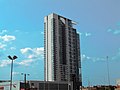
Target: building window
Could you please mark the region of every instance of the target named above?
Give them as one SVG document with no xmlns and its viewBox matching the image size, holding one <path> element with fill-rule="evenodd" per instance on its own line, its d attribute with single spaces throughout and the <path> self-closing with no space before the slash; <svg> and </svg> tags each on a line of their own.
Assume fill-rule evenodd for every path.
<svg viewBox="0 0 120 90">
<path fill-rule="evenodd" d="M 31 83 L 31 86 L 34 86 L 34 83 Z"/>
</svg>

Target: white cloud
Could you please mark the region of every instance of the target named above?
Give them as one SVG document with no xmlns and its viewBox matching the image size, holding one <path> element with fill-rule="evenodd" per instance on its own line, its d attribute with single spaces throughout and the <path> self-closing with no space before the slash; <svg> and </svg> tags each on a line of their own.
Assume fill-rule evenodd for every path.
<svg viewBox="0 0 120 90">
<path fill-rule="evenodd" d="M 87 37 L 93 35 L 90 33 L 85 33 L 86 38 Z"/>
<path fill-rule="evenodd" d="M 20 62 L 16 62 L 17 65 L 24 66 L 28 66 L 32 64 L 34 62 L 36 62 L 34 60 L 30 59 L 28 60 L 24 60 Z"/>
<path fill-rule="evenodd" d="M 14 65 L 19 66 L 28 66 L 32 64 L 41 58 L 43 58 L 43 56 L 44 48 L 42 47 L 38 48 L 24 48 L 20 50 L 23 55 L 25 55 L 25 58 L 27 58 L 19 62 L 15 61 L 14 64 Z M 9 65 L 10 63 L 11 65 L 11 61 L 9 60 L 1 60 L 0 63 L 0 67 L 4 67 Z M 11 49 L 16 49 L 13 47 L 11 47 Z"/>
<path fill-rule="evenodd" d="M 6 49 L 4 48 L 8 45 L 0 43 L 0 49 Z"/>
<path fill-rule="evenodd" d="M 13 47 L 10 47 L 10 50 L 15 50 L 17 48 Z"/>
<path fill-rule="evenodd" d="M 88 32 L 82 33 L 79 32 L 80 36 L 90 37 L 92 34 Z"/>
<path fill-rule="evenodd" d="M 92 57 L 91 59 L 93 62 L 102 61 L 106 61 L 106 57 Z"/>
<path fill-rule="evenodd" d="M 27 60 L 23 60 L 19 62 L 15 61 L 14 64 L 14 66 L 28 66 L 34 63 L 36 60 L 30 59 L 25 59 Z M 11 60 L 1 60 L 0 63 L 0 67 L 5 67 L 11 64 Z M 12 74 L 18 74 L 16 72 Z"/>
<path fill-rule="evenodd" d="M 10 42 L 16 39 L 16 37 L 12 35 L 0 35 L 0 49 L 4 50 L 8 49 L 7 46 L 10 46 L 8 45 L 12 43 Z M 1 34 L 3 34 L 7 32 L 7 30 L 2 30 L 0 33 Z M 9 47 L 9 49 L 13 50 L 15 48 L 10 47 L 12 48 Z"/>
<path fill-rule="evenodd" d="M 7 30 L 2 30 L 0 33 L 1 34 L 3 34 L 7 32 Z"/>
<path fill-rule="evenodd" d="M 83 61 L 90 60 L 94 62 L 101 61 L 106 61 L 107 58 L 105 57 L 90 57 L 84 54 L 81 55 L 81 60 Z M 119 58 L 120 60 L 120 48 L 119 48 L 117 53 L 113 56 L 109 56 L 109 60 L 120 61 Z"/>
<path fill-rule="evenodd" d="M 113 33 L 116 34 L 114 35 L 120 34 L 120 29 L 116 30 L 115 29 Z"/>
<path fill-rule="evenodd" d="M 26 56 L 27 58 L 32 59 L 37 59 L 41 57 L 43 57 L 44 52 L 44 48 L 42 47 L 38 48 L 25 48 L 20 50 L 22 54 Z"/>
<path fill-rule="evenodd" d="M 108 32 L 112 32 L 112 29 L 110 28 L 106 31 Z"/>
<path fill-rule="evenodd" d="M 115 35 L 116 35 L 120 34 L 120 29 L 114 29 L 116 30 L 108 29 L 107 32 L 110 32 L 114 34 Z"/>
<path fill-rule="evenodd" d="M 109 32 L 110 32 L 114 34 L 115 35 L 116 35 L 120 34 L 120 22 L 114 27 L 116 28 L 110 28 L 106 31 Z"/>
<path fill-rule="evenodd" d="M 25 48 L 20 50 L 23 55 L 25 55 L 25 58 L 27 58 L 19 62 L 17 62 L 17 59 L 14 63 L 14 65 L 19 66 L 28 66 L 32 64 L 38 60 L 40 60 L 42 58 L 43 59 L 44 52 L 44 48 L 42 47 L 38 48 Z M 0 63 L 0 67 L 4 67 L 9 65 L 10 63 L 11 65 L 11 61 L 9 60 L 1 60 Z M 13 48 L 14 50 L 14 47 L 11 47 L 11 50 Z"/>
<path fill-rule="evenodd" d="M 16 39 L 16 37 L 15 36 L 7 35 L 3 35 L 5 36 L 0 36 L 0 40 L 1 39 L 6 42 L 8 42 Z"/>
<path fill-rule="evenodd" d="M 23 60 L 19 62 L 15 61 L 14 64 L 14 66 L 28 66 L 34 63 L 36 60 L 28 59 L 24 60 Z M 5 67 L 11 64 L 11 60 L 1 60 L 0 63 L 0 67 Z M 14 73 L 12 74 L 16 74 L 18 73 Z"/>
<path fill-rule="evenodd" d="M 92 57 L 89 57 L 84 54 L 82 54 L 81 57 L 81 61 L 88 60 L 92 59 L 90 58 Z"/>
<path fill-rule="evenodd" d="M 120 48 L 119 48 L 117 53 L 110 59 L 113 60 L 117 60 L 117 62 L 120 58 Z"/>
<path fill-rule="evenodd" d="M 1 60 L 0 63 L 0 67 L 4 67 L 12 63 L 11 62 L 10 60 Z"/>
<path fill-rule="evenodd" d="M 94 62 L 101 61 L 105 61 L 107 59 L 104 57 L 91 57 L 87 56 L 84 54 L 81 55 L 81 60 L 83 61 L 90 60 Z"/>
<path fill-rule="evenodd" d="M 20 72 L 13 72 L 13 74 L 12 72 L 13 76 L 20 74 Z"/>
<path fill-rule="evenodd" d="M 30 53 L 31 50 L 32 52 L 32 49 L 30 48 L 25 48 L 20 50 L 22 54 Z"/>
<path fill-rule="evenodd" d="M 18 65 L 27 66 L 28 66 L 32 64 L 38 60 L 40 60 L 42 58 L 43 59 L 44 52 L 44 48 L 42 47 L 38 48 L 24 48 L 20 50 L 23 55 L 24 55 L 26 59 L 20 62 L 15 63 Z"/>
</svg>

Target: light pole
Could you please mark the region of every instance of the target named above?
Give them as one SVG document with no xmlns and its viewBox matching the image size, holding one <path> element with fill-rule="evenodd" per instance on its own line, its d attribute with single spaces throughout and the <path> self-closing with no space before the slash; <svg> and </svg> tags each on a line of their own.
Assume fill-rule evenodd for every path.
<svg viewBox="0 0 120 90">
<path fill-rule="evenodd" d="M 108 56 L 106 57 L 107 59 L 107 65 L 108 77 L 108 83 L 110 86 L 110 78 L 109 71 L 109 67 Z"/>
<path fill-rule="evenodd" d="M 8 57 L 11 61 L 12 59 L 11 64 L 11 75 L 10 86 L 10 90 L 12 90 L 12 79 L 13 67 L 13 60 L 17 59 L 19 57 L 15 56 L 11 57 L 10 54 Z"/>
<path fill-rule="evenodd" d="M 27 73 L 23 74 L 25 73 L 21 73 L 21 75 L 24 75 L 24 80 L 25 88 L 24 86 L 25 90 L 27 90 L 26 85 L 26 75 L 30 76 L 29 75 L 31 74 L 25 74 Z"/>
</svg>

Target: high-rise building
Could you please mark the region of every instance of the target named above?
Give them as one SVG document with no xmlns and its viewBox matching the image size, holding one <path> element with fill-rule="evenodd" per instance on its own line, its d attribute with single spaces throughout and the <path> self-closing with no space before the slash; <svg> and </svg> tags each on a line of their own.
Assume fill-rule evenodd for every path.
<svg viewBox="0 0 120 90">
<path fill-rule="evenodd" d="M 76 30 L 77 29 L 73 28 L 73 24 L 76 24 L 71 20 L 69 19 L 59 15 L 53 13 L 49 15 L 44 18 L 44 59 L 45 63 L 44 68 L 45 66 L 44 75 L 45 81 L 59 81 L 57 82 L 64 81 L 73 81 L 74 90 L 80 86 L 82 85 L 81 70 L 81 66 L 80 49 L 80 44 L 79 35 Z"/>
</svg>

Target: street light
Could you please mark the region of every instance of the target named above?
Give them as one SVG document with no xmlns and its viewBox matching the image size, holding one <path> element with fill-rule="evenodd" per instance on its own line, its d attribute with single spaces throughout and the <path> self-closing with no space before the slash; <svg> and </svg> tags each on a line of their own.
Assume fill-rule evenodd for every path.
<svg viewBox="0 0 120 90">
<path fill-rule="evenodd" d="M 21 75 L 24 75 L 24 79 L 25 89 L 26 90 L 26 75 L 30 76 L 29 75 L 31 74 L 25 74 L 27 73 L 23 74 L 25 73 L 21 73 Z"/>
<path fill-rule="evenodd" d="M 12 78 L 13 66 L 13 60 L 17 59 L 19 57 L 15 56 L 11 57 L 10 54 L 8 57 L 11 61 L 12 59 L 11 64 L 11 75 L 10 86 L 10 90 L 12 90 Z"/>
</svg>

